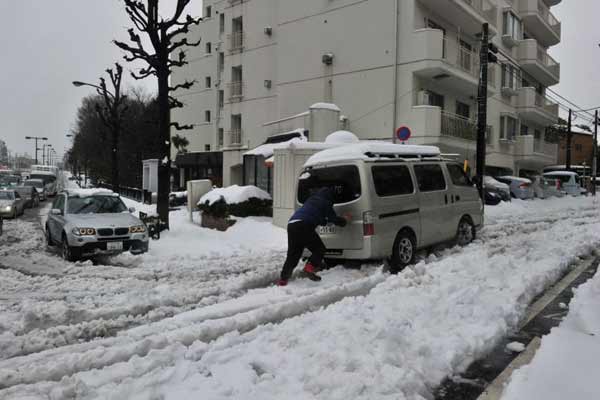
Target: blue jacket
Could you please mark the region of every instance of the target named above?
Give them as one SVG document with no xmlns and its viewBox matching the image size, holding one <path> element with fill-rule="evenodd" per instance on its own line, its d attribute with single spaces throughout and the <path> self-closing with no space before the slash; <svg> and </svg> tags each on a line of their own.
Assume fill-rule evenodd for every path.
<svg viewBox="0 0 600 400">
<path fill-rule="evenodd" d="M 328 188 L 323 188 L 311 196 L 305 201 L 304 205 L 295 212 L 289 220 L 300 220 L 312 226 L 316 227 L 320 225 L 326 225 L 329 223 L 333 223 L 342 226 L 346 225 L 346 220 L 336 215 L 336 214 L 333 208 L 333 198 L 334 194 L 332 190 Z"/>
</svg>

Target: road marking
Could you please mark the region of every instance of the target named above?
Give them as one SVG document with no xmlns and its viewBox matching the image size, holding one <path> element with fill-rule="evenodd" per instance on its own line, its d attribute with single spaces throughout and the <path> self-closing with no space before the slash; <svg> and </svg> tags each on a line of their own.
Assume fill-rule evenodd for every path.
<svg viewBox="0 0 600 400">
<path fill-rule="evenodd" d="M 517 356 L 490 385 L 487 386 L 483 393 L 479 396 L 477 400 L 496 400 L 500 399 L 506 384 L 509 380 L 515 370 L 530 363 L 541 344 L 541 339 L 538 337 L 534 337 L 524 351 Z"/>
</svg>

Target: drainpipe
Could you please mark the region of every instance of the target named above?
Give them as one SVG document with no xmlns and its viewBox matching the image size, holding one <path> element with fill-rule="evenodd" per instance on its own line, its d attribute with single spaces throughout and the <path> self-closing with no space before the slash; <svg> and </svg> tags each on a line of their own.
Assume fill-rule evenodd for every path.
<svg viewBox="0 0 600 400">
<path fill-rule="evenodd" d="M 393 118 L 392 135 L 393 143 L 396 143 L 396 139 L 397 117 L 398 90 L 398 73 L 397 69 L 399 58 L 398 46 L 399 42 L 399 4 L 400 0 L 395 0 L 395 41 L 394 39 L 395 46 L 394 53 L 395 51 L 395 57 L 393 75 L 394 84 L 393 88 L 394 92 L 393 101 Z"/>
</svg>

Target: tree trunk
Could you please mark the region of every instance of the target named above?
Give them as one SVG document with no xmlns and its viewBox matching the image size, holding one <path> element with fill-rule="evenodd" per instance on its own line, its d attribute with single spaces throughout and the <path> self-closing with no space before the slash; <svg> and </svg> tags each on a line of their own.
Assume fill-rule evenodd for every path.
<svg viewBox="0 0 600 400">
<path fill-rule="evenodd" d="M 161 221 L 169 228 L 169 206 L 170 166 L 171 162 L 170 157 L 170 110 L 169 95 L 168 68 L 157 71 L 158 75 L 158 95 L 159 117 L 159 135 L 161 139 L 160 146 L 161 149 L 158 167 L 158 182 L 157 205 L 157 212 Z"/>
</svg>

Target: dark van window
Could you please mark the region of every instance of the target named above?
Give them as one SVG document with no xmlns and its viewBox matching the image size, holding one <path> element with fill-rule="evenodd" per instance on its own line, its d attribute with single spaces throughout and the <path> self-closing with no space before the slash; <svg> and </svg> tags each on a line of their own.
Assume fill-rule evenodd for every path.
<svg viewBox="0 0 600 400">
<path fill-rule="evenodd" d="M 414 192 L 414 188 L 411 176 L 408 167 L 403 165 L 399 165 L 395 166 L 373 166 L 372 171 L 373 179 L 377 195 L 381 197 L 410 194 Z"/>
<path fill-rule="evenodd" d="M 442 170 L 440 165 L 436 164 L 431 164 L 427 165 L 415 165 L 414 168 L 420 192 L 425 192 L 443 190 L 446 188 L 446 185 Z"/>
<path fill-rule="evenodd" d="M 308 170 L 301 174 L 298 186 L 298 201 L 303 204 L 308 197 L 323 187 L 329 187 L 334 189 L 335 194 L 334 203 L 336 204 L 349 202 L 358 199 L 361 194 L 360 178 L 357 166 L 341 166 L 335 167 Z"/>
<path fill-rule="evenodd" d="M 469 178 L 465 173 L 460 165 L 454 164 L 446 164 L 452 181 L 454 185 L 461 186 L 473 186 Z"/>
</svg>

